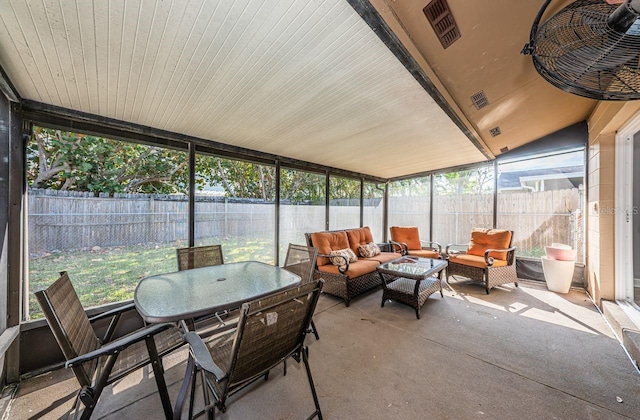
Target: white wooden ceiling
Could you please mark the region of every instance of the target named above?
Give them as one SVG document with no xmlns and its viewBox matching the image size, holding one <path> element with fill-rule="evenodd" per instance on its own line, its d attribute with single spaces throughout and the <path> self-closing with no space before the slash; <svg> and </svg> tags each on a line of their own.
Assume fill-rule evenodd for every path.
<svg viewBox="0 0 640 420">
<path fill-rule="evenodd" d="M 265 152 L 386 178 L 486 160 L 485 156 L 461 132 L 345 0 L 227 1 L 26 0 L 0 2 L 0 63 L 23 98 Z"/>
</svg>

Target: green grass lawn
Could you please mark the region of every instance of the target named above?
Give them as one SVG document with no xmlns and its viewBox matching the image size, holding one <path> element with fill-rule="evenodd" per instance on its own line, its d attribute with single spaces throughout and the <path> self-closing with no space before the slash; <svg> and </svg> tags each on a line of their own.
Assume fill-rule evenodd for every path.
<svg viewBox="0 0 640 420">
<path fill-rule="evenodd" d="M 124 247 L 114 247 L 83 251 L 61 252 L 30 260 L 29 281 L 29 320 L 44 317 L 33 292 L 44 289 L 57 279 L 60 271 L 68 271 L 69 275 L 82 304 L 86 308 L 133 298 L 134 290 L 141 279 L 152 275 L 176 271 L 177 267 L 175 249 L 184 244 L 165 244 L 156 246 L 139 245 Z M 196 245 L 222 243 L 225 262 L 256 260 L 273 264 L 273 241 L 268 239 L 231 238 L 226 240 L 214 239 L 200 242 Z"/>
</svg>

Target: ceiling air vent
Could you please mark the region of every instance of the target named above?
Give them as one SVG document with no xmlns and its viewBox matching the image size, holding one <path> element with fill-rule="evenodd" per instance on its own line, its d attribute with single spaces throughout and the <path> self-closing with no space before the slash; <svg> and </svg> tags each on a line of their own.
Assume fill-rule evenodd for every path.
<svg viewBox="0 0 640 420">
<path fill-rule="evenodd" d="M 500 151 L 501 153 L 505 153 L 509 151 L 509 148 L 505 146 L 506 147 L 501 148 Z"/>
<path fill-rule="evenodd" d="M 491 135 L 491 136 L 495 138 L 496 137 L 501 134 L 501 131 L 499 127 L 498 126 L 489 130 L 489 132 Z"/>
<path fill-rule="evenodd" d="M 439 39 L 442 45 L 445 49 L 451 45 L 456 40 L 461 37 L 461 34 L 453 16 L 450 10 L 446 0 L 432 0 L 423 10 L 423 11 Z"/>
<path fill-rule="evenodd" d="M 489 102 L 484 92 L 483 91 L 479 91 L 470 97 L 473 104 L 477 110 L 479 110 L 488 105 L 489 105 Z"/>
</svg>

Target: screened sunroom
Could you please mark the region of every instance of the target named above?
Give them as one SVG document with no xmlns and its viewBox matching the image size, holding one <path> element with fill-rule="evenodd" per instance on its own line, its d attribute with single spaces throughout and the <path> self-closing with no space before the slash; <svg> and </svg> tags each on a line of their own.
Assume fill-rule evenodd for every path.
<svg viewBox="0 0 640 420">
<path fill-rule="evenodd" d="M 637 181 L 640 120 L 634 69 L 610 81 L 602 98 L 563 85 L 540 69 L 545 55 L 523 47 L 534 42 L 532 27 L 562 17 L 566 6 L 607 18 L 622 6 L 633 23 L 636 2 L 600 0 L 476 4 L 459 0 L 407 1 L 349 0 L 273 2 L 89 2 L 65 0 L 58 2 L 11 1 L 0 3 L 0 140 L 3 237 L 1 253 L 0 335 L 4 415 L 8 418 L 61 418 L 95 410 L 90 418 L 190 416 L 185 395 L 194 394 L 197 411 L 209 402 L 195 372 L 209 365 L 191 362 L 199 353 L 183 341 L 192 332 L 201 336 L 226 376 L 215 383 L 231 382 L 237 359 L 219 361 L 221 336 L 238 343 L 250 335 L 251 305 L 301 288 L 306 274 L 285 275 L 294 244 L 310 250 L 310 282 L 322 289 L 312 300 L 299 346 L 285 365 L 261 371 L 267 380 L 251 382 L 225 403 L 226 391 L 210 386 L 217 413 L 224 418 L 298 418 L 313 410 L 327 418 L 514 418 L 566 417 L 635 418 L 640 410 L 640 296 L 639 191 Z M 148 350 L 151 364 L 100 387 L 83 384 L 61 341 L 74 333 L 56 332 L 51 320 L 61 320 L 49 295 L 62 278 L 82 309 L 69 319 L 90 318 L 98 345 L 165 324 L 178 338 L 167 354 Z M 142 306 L 144 285 L 203 269 L 180 266 L 180 250 L 215 246 L 221 258 L 200 289 L 166 292 L 164 306 L 233 299 L 162 319 Z M 504 246 L 482 240 L 495 233 L 509 234 Z M 510 277 L 492 282 L 504 259 Z M 426 258 L 415 256 L 412 241 L 433 254 Z M 416 238 L 395 237 L 396 228 L 410 228 Z M 458 269 L 476 251 L 477 262 L 467 271 Z M 278 276 L 273 290 L 260 289 L 271 275 Z M 126 308 L 130 311 L 111 322 L 102 318 Z M 270 326 L 278 317 L 275 312 L 258 322 Z M 359 247 L 367 244 L 378 250 L 372 257 Z M 206 335 L 197 325 L 208 315 Z M 411 260 L 411 273 L 397 269 Z M 228 271 L 246 265 L 244 275 Z M 622 32 L 630 44 L 637 34 Z M 351 248 L 356 259 L 339 253 Z M 251 274 L 248 263 L 262 268 Z M 554 285 L 562 276 L 564 291 Z"/>
</svg>

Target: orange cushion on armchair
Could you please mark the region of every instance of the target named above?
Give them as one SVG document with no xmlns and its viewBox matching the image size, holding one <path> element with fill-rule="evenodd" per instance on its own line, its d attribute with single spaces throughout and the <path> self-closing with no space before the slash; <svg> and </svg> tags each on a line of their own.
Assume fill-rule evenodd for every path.
<svg viewBox="0 0 640 420">
<path fill-rule="evenodd" d="M 390 228 L 391 240 L 395 242 L 407 244 L 409 250 L 419 250 L 422 248 L 419 235 L 419 231 L 417 227 L 413 226 L 392 226 Z"/>
<path fill-rule="evenodd" d="M 510 247 L 512 234 L 510 230 L 494 229 L 473 229 L 467 254 L 480 256 L 484 256 L 485 249 L 506 249 Z M 495 259 L 506 260 L 507 256 L 507 252 L 491 252 L 489 256 L 495 258 Z"/>
</svg>

